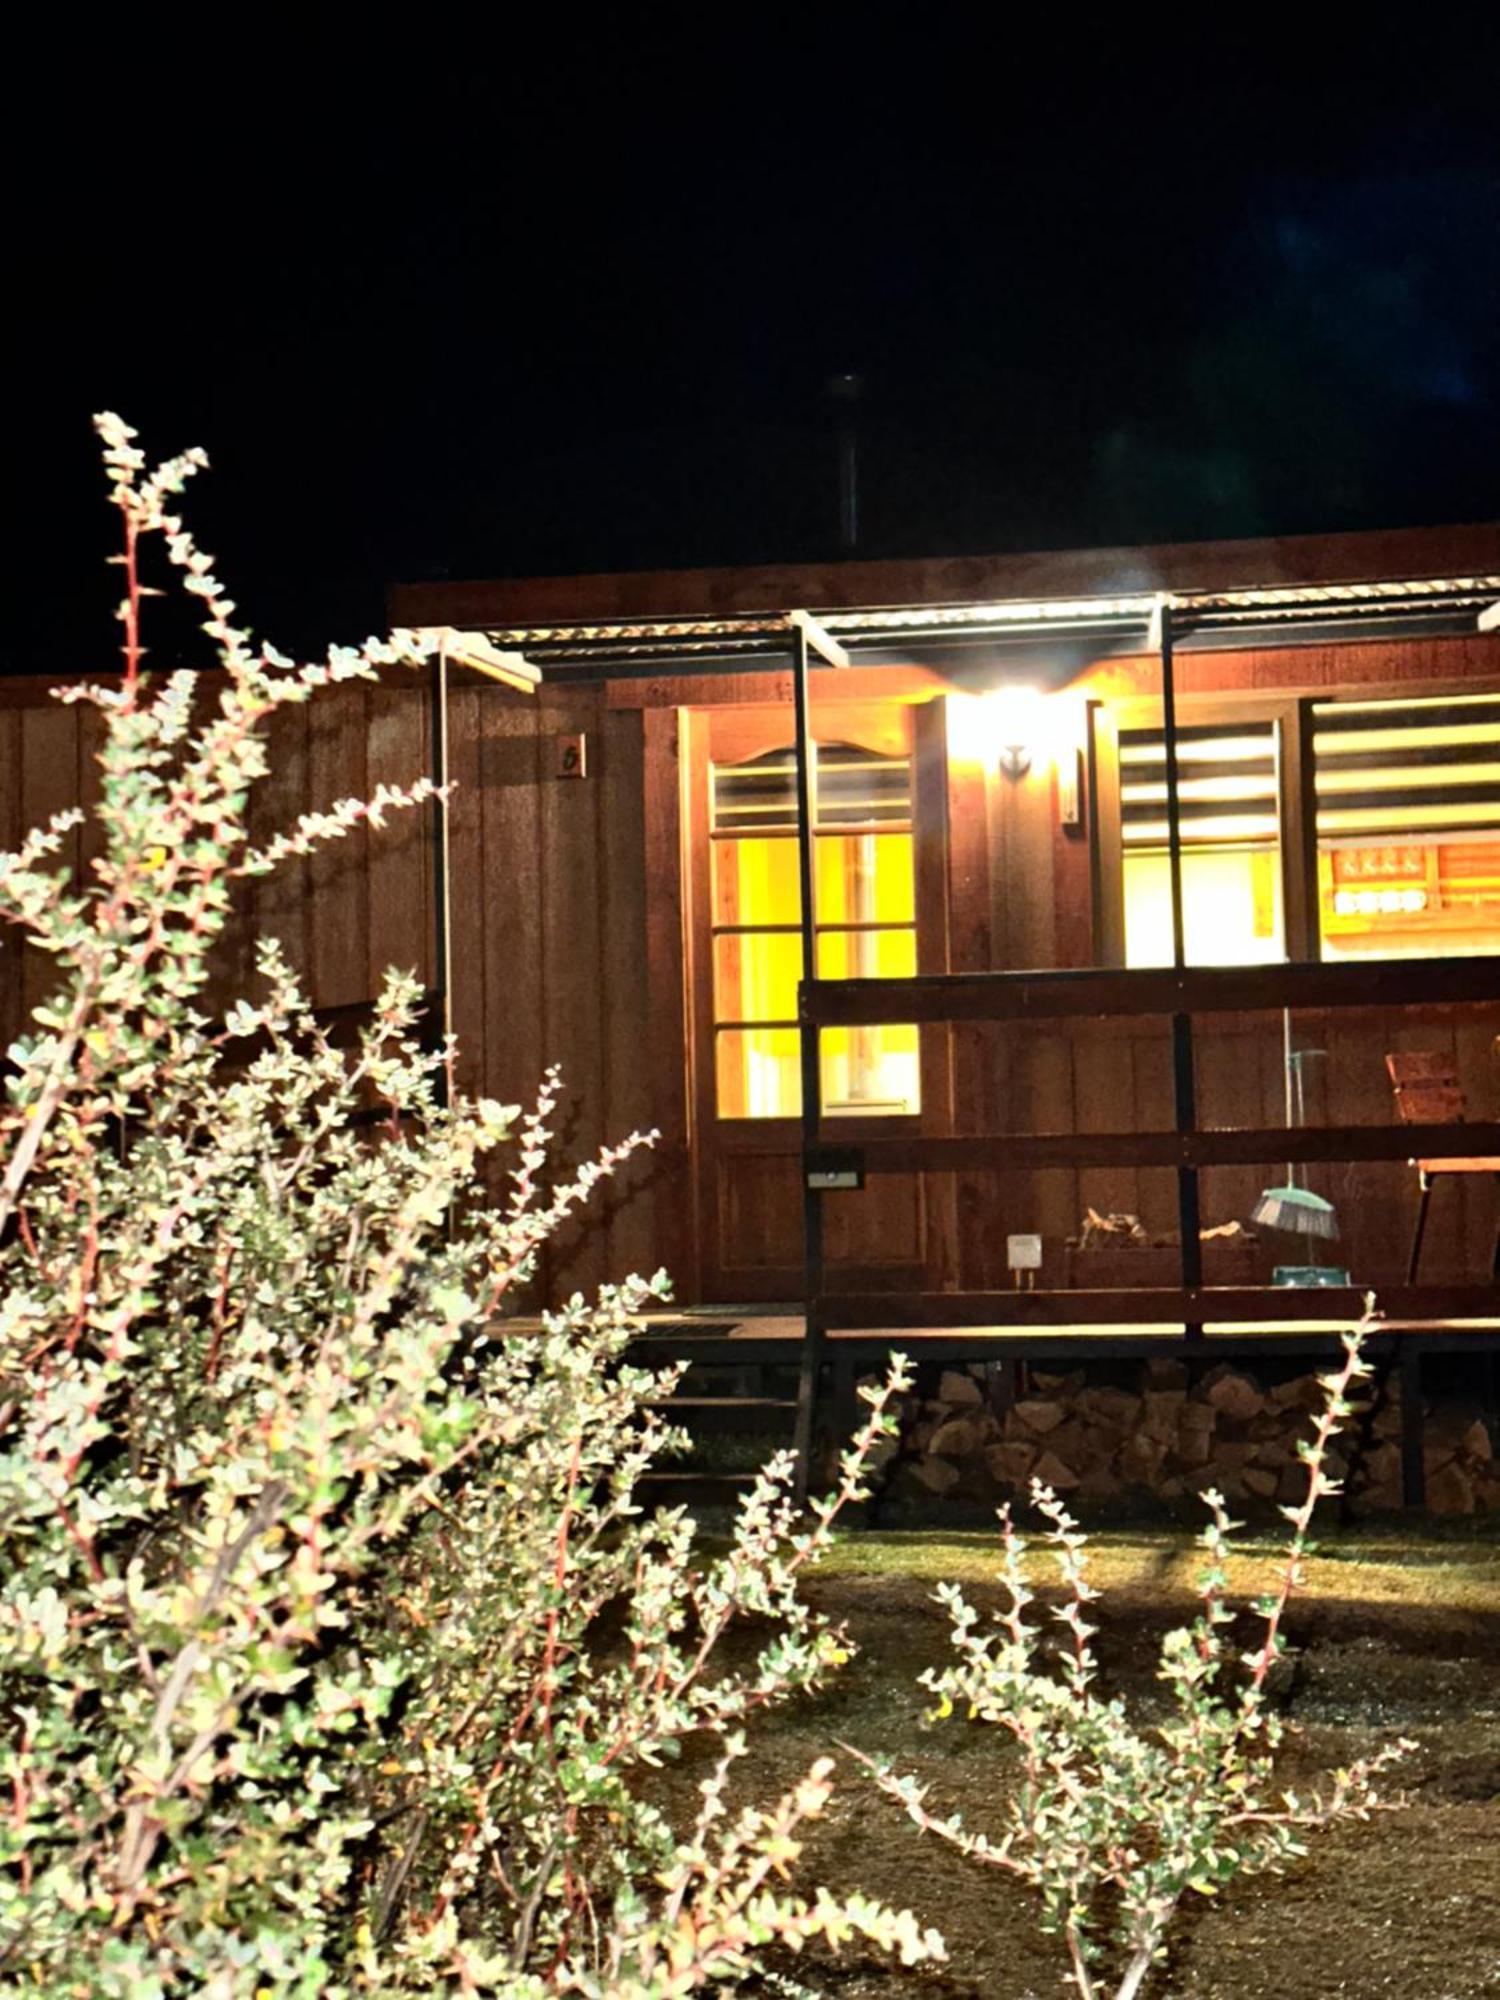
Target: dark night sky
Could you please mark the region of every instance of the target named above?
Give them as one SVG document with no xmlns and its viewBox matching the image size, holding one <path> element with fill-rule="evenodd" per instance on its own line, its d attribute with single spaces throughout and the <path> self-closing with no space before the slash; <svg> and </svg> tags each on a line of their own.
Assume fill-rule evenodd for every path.
<svg viewBox="0 0 1500 2000">
<path fill-rule="evenodd" d="M 112 404 L 161 452 L 201 442 L 215 461 L 193 509 L 249 619 L 281 644 L 311 646 L 378 626 L 384 586 L 402 578 L 806 559 L 831 552 L 836 531 L 828 372 L 863 370 L 863 552 L 910 555 L 1474 520 L 1500 514 L 1500 28 L 1438 46 L 1310 40 L 1305 20 L 1172 42 L 1098 41 L 1071 10 L 1053 43 L 1015 43 L 1005 15 L 936 10 L 810 28 L 801 14 L 740 16 L 706 39 L 692 15 L 655 14 L 603 45 L 577 28 L 552 48 L 409 42 L 378 46 L 324 29 L 254 50 L 58 48 L 39 64 L 7 137 L 13 365 L 6 649 L 12 670 L 106 663 L 107 514 L 87 419 Z"/>
</svg>

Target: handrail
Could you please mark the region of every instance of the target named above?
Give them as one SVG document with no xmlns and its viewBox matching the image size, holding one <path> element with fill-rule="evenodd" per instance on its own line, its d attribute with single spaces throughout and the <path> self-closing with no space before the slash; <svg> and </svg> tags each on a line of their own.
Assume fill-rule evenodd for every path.
<svg viewBox="0 0 1500 2000">
<path fill-rule="evenodd" d="M 1500 1004 L 1500 957 L 1239 966 L 926 974 L 907 979 L 805 980 L 799 988 L 799 1021 L 819 1027 L 1247 1011 L 1334 1007 L 1434 1004 Z"/>
<path fill-rule="evenodd" d="M 1239 1165 L 1500 1157 L 1500 1121 L 1468 1124 L 1380 1125 L 1138 1132 L 885 1136 L 809 1147 L 806 1166 L 811 1173 L 1005 1172 L 1017 1169 L 1092 1167 L 1171 1168 Z"/>
</svg>

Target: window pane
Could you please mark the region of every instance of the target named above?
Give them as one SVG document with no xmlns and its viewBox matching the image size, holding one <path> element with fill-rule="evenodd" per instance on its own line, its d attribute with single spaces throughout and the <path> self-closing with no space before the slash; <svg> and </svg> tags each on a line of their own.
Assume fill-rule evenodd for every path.
<svg viewBox="0 0 1500 2000">
<path fill-rule="evenodd" d="M 1223 724 L 1186 724 L 1177 733 L 1185 957 L 1191 964 L 1245 964 L 1275 961 L 1285 956 L 1281 886 L 1277 724 L 1271 719 L 1247 717 Z M 1120 731 L 1120 788 L 1126 964 L 1133 967 L 1171 964 L 1173 957 L 1172 903 L 1167 845 L 1166 743 L 1159 727 Z"/>
<path fill-rule="evenodd" d="M 1500 954 L 1500 693 L 1320 703 L 1314 713 L 1314 743 L 1318 830 L 1319 912 L 1326 958 Z"/>
<path fill-rule="evenodd" d="M 906 822 L 911 814 L 910 759 L 848 744 L 822 743 L 816 749 L 817 824 L 822 825 Z M 795 752 L 785 747 L 735 765 L 711 765 L 710 817 L 715 830 L 734 828 L 795 831 L 797 820 Z"/>
<path fill-rule="evenodd" d="M 722 1022 L 740 1020 L 794 1020 L 797 1014 L 796 994 L 801 972 L 801 939 L 796 934 L 717 937 L 714 942 L 715 974 L 715 1020 Z"/>
<path fill-rule="evenodd" d="M 1482 955 L 1500 953 L 1500 830 L 1485 837 L 1434 837 L 1395 844 L 1320 842 L 1318 865 L 1323 954 L 1326 958 L 1404 956 Z"/>
<path fill-rule="evenodd" d="M 750 836 L 712 842 L 713 920 L 716 925 L 797 924 L 800 920 L 800 903 L 797 842 L 790 836 Z"/>
<path fill-rule="evenodd" d="M 911 1115 L 920 1108 L 918 1029 L 914 1026 L 827 1029 L 821 1038 L 824 1109 L 828 1114 Z"/>
<path fill-rule="evenodd" d="M 715 1022 L 794 1020 L 797 1012 L 797 986 L 801 976 L 801 939 L 797 934 L 720 935 L 714 939 Z M 827 979 L 913 977 L 916 971 L 916 939 L 910 928 L 873 931 L 820 933 L 818 944 L 819 975 Z"/>
<path fill-rule="evenodd" d="M 1186 961 L 1193 965 L 1271 963 L 1285 956 L 1279 857 L 1274 843 L 1249 847 L 1185 849 L 1181 860 Z M 1131 967 L 1170 965 L 1173 958 L 1172 908 L 1168 857 L 1164 851 L 1127 852 L 1124 861 L 1126 964 Z"/>
<path fill-rule="evenodd" d="M 710 769 L 710 806 L 714 830 L 737 827 L 759 827 L 796 830 L 797 808 L 794 750 L 787 749 L 771 752 L 738 765 L 712 765 Z"/>
<path fill-rule="evenodd" d="M 716 1037 L 718 1116 L 726 1118 L 794 1117 L 800 1114 L 800 1039 L 796 1029 L 721 1030 Z"/>
<path fill-rule="evenodd" d="M 1186 725 L 1177 731 L 1178 793 L 1183 847 L 1273 843 L 1278 833 L 1277 732 L 1273 721 L 1248 719 L 1240 723 Z M 1166 746 L 1160 729 L 1122 729 L 1119 740 L 1121 817 L 1126 850 L 1164 849 L 1167 836 Z"/>
<path fill-rule="evenodd" d="M 850 834 L 846 835 L 820 835 L 816 843 L 818 919 L 821 924 L 880 922 L 885 923 L 912 923 L 914 916 L 913 844 L 910 834 Z"/>
<path fill-rule="evenodd" d="M 822 1037 L 824 1111 L 833 1115 L 912 1115 L 920 1109 L 918 1029 L 914 1026 L 882 1026 L 873 1028 L 827 1030 Z M 726 1118 L 796 1117 L 801 1109 L 799 1036 L 795 1029 L 725 1029 L 716 1034 L 718 1116 Z"/>
<path fill-rule="evenodd" d="M 907 758 L 886 756 L 850 745 L 833 745 L 819 748 L 817 763 L 817 821 L 820 826 L 908 820 L 910 816 L 910 764 Z"/>
<path fill-rule="evenodd" d="M 916 972 L 916 937 L 911 928 L 875 931 L 849 932 L 820 932 L 818 943 L 819 976 L 828 979 L 914 977 Z"/>
</svg>

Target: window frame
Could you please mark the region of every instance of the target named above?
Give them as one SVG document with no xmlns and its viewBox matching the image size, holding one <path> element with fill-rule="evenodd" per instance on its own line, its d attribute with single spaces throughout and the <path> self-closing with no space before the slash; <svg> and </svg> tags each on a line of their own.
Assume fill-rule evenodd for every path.
<svg viewBox="0 0 1500 2000">
<path fill-rule="evenodd" d="M 1176 704 L 1179 725 L 1231 725 L 1237 722 L 1273 722 L 1278 732 L 1278 804 L 1286 963 L 1320 962 L 1322 954 L 1319 893 L 1316 773 L 1313 743 L 1316 707 L 1341 700 L 1376 701 L 1500 691 L 1500 677 L 1449 677 L 1398 682 L 1342 682 L 1325 686 L 1177 695 Z M 1159 695 L 1090 701 L 1089 737 L 1094 836 L 1094 962 L 1111 967 L 1125 966 L 1123 835 L 1119 748 L 1121 730 L 1163 727 L 1163 705 Z"/>
<path fill-rule="evenodd" d="M 1319 958 L 1315 822 L 1312 758 L 1312 695 L 1257 692 L 1245 695 L 1179 696 L 1176 705 L 1180 726 L 1231 726 L 1236 723 L 1271 723 L 1276 731 L 1279 850 L 1285 959 L 1295 963 Z M 1163 706 L 1159 698 L 1142 697 L 1120 702 L 1092 703 L 1090 736 L 1095 798 L 1095 958 L 1100 965 L 1125 966 L 1124 851 L 1119 744 L 1122 731 L 1163 727 Z"/>
<path fill-rule="evenodd" d="M 719 1113 L 717 1093 L 718 1028 L 746 1025 L 718 1021 L 714 988 L 715 920 L 713 911 L 711 769 L 715 763 L 739 764 L 787 746 L 787 714 L 782 702 L 728 702 L 680 711 L 682 790 L 681 847 L 685 889 L 683 919 L 693 1142 L 749 1150 L 773 1150 L 801 1128 L 795 1115 L 757 1117 Z M 946 883 L 946 812 L 933 810 L 946 792 L 945 766 L 932 760 L 945 738 L 930 728 L 932 704 L 922 704 L 897 691 L 887 696 L 820 700 L 814 705 L 818 737 L 910 761 L 910 816 L 905 822 L 875 824 L 875 834 L 901 832 L 912 840 L 913 921 L 875 927 L 913 933 L 917 973 L 945 969 L 946 923 L 932 893 L 937 882 Z M 907 1112 L 829 1110 L 823 1114 L 824 1133 L 833 1138 L 893 1136 L 924 1128 L 945 1098 L 946 1045 L 939 1049 L 929 1029 L 918 1028 L 918 1108 Z M 818 927 L 821 934 L 852 928 L 837 923 Z M 855 830 L 830 825 L 829 834 Z"/>
</svg>

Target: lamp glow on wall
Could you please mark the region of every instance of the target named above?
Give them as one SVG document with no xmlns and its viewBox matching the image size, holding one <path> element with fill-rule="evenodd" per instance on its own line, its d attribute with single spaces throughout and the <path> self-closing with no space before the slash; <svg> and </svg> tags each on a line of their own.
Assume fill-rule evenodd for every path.
<svg viewBox="0 0 1500 2000">
<path fill-rule="evenodd" d="M 1005 685 L 978 695 L 958 696 L 949 703 L 949 738 L 951 754 L 961 761 L 969 761 L 997 769 L 1011 779 L 1020 779 L 1036 764 L 1045 763 L 1050 746 L 1046 698 L 1035 686 Z"/>
<path fill-rule="evenodd" d="M 1017 784 L 1029 774 L 1044 776 L 1056 769 L 1059 821 L 1067 829 L 1077 831 L 1082 825 L 1082 782 L 1085 709 L 1081 699 L 1067 692 L 1045 693 L 1031 685 L 1003 685 L 981 694 L 950 697 L 948 709 L 949 749 L 954 761 L 975 763 Z"/>
<path fill-rule="evenodd" d="M 1007 686 L 996 690 L 990 698 L 995 705 L 996 763 L 1001 773 L 1012 779 L 1019 779 L 1029 771 L 1038 752 L 1045 742 L 1045 715 L 1042 695 L 1036 688 Z"/>
</svg>

